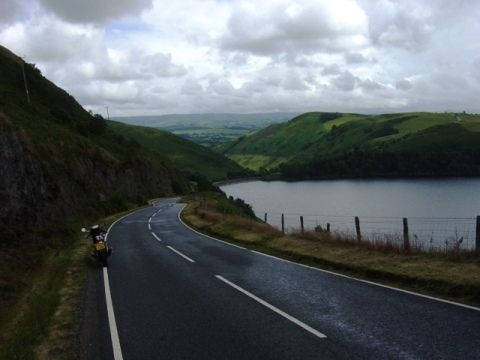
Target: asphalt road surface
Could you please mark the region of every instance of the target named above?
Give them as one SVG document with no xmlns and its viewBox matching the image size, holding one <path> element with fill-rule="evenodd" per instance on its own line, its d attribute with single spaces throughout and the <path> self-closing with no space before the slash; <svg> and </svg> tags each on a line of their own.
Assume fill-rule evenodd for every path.
<svg viewBox="0 0 480 360">
<path fill-rule="evenodd" d="M 114 250 L 108 269 L 93 268 L 87 283 L 87 295 L 83 304 L 80 336 L 76 341 L 77 358 L 100 359 L 389 359 L 480 359 L 480 310 L 439 301 L 295 264 L 238 247 L 198 234 L 184 225 L 177 217 L 183 206 L 172 200 L 164 200 L 151 207 L 138 211 L 123 218 L 111 228 L 108 239 Z"/>
</svg>

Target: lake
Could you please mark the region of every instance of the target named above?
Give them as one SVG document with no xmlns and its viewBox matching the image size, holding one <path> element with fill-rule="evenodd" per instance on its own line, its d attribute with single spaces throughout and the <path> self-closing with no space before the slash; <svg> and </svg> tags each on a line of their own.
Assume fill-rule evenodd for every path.
<svg viewBox="0 0 480 360">
<path fill-rule="evenodd" d="M 333 231 L 355 232 L 354 217 L 359 216 L 362 233 L 374 238 L 384 234 L 397 235 L 403 233 L 403 217 L 408 218 L 410 238 L 426 246 L 438 248 L 452 246 L 453 242 L 461 241 L 461 248 L 473 248 L 475 243 L 475 217 L 480 214 L 480 179 L 460 178 L 448 179 L 383 179 L 361 180 L 330 180 L 291 182 L 279 181 L 251 181 L 222 185 L 221 188 L 227 195 L 242 199 L 251 205 L 257 216 L 263 219 L 266 212 L 270 224 L 279 227 L 281 222 L 281 214 L 285 213 L 285 224 L 287 229 L 292 230 L 300 227 L 300 214 L 304 217 L 305 227 L 312 228 L 319 225 L 325 228 L 328 222 Z"/>
</svg>

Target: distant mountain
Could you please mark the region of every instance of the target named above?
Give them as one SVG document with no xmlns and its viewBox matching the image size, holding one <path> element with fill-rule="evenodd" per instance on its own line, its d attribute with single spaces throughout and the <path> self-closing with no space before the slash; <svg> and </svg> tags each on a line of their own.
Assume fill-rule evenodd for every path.
<svg viewBox="0 0 480 360">
<path fill-rule="evenodd" d="M 11 244 L 20 244 L 15 238 L 43 239 L 44 235 L 63 229 L 68 229 L 68 224 L 87 218 L 92 219 L 143 202 L 148 198 L 173 195 L 189 191 L 189 182 L 167 157 L 162 156 L 129 140 L 109 129 L 101 116 L 93 116 L 86 111 L 67 93 L 42 76 L 40 72 L 34 65 L 26 63 L 7 49 L 0 46 L 0 220 L 1 246 L 7 241 Z M 26 96 L 24 77 L 22 69 L 24 69 L 30 100 Z"/>
<path fill-rule="evenodd" d="M 253 134 L 219 146 L 219 150 L 243 166 L 255 170 L 281 171 L 284 176 L 296 178 L 316 178 L 338 176 L 480 176 L 480 116 L 462 113 L 406 113 L 371 115 L 314 112 L 301 115 L 285 123 L 272 125 Z"/>
<path fill-rule="evenodd" d="M 163 156 L 167 157 L 180 169 L 187 172 L 195 173 L 199 173 L 210 180 L 223 180 L 228 178 L 232 178 L 246 176 L 247 172 L 235 162 L 227 158 L 221 154 L 213 151 L 205 147 L 184 139 L 166 131 L 140 126 L 129 125 L 114 121 L 107 121 L 108 125 L 110 129 L 128 139 L 134 140 L 143 146 L 152 150 Z"/>
<path fill-rule="evenodd" d="M 235 114 L 224 113 L 224 114 L 215 113 L 211 114 L 178 114 L 151 116 L 117 117 L 115 120 L 128 124 L 154 127 L 169 131 L 185 138 L 207 146 L 213 146 L 219 143 L 235 139 L 241 136 L 266 127 L 271 124 L 283 122 L 288 120 L 299 113 L 282 113 L 277 113 Z"/>
</svg>

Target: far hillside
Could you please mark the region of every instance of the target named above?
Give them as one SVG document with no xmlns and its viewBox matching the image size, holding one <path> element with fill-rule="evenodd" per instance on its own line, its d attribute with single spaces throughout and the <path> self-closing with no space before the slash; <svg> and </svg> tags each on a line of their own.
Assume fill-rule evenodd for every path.
<svg viewBox="0 0 480 360">
<path fill-rule="evenodd" d="M 174 163 L 177 168 L 190 173 L 198 173 L 210 180 L 215 181 L 245 176 L 249 173 L 236 163 L 228 158 L 205 147 L 188 140 L 182 138 L 169 132 L 147 127 L 129 125 L 114 121 L 107 121 L 108 126 L 116 133 L 128 139 L 135 141 L 144 147 L 154 151 L 163 156 L 167 157 Z"/>
<path fill-rule="evenodd" d="M 258 171 L 280 171 L 284 176 L 296 178 L 316 178 L 338 176 L 465 176 L 480 175 L 480 116 L 463 113 L 429 113 L 425 112 L 372 115 L 312 112 L 301 115 L 283 124 L 276 124 L 250 135 L 220 146 L 219 150 L 243 166 Z"/>
<path fill-rule="evenodd" d="M 266 127 L 271 124 L 284 122 L 299 114 L 295 113 L 275 112 L 277 113 L 261 113 L 241 114 L 227 113 L 193 114 L 176 114 L 145 116 L 118 117 L 113 119 L 127 124 L 151 127 L 162 129 L 173 133 L 186 139 L 191 140 L 206 146 L 213 146 L 219 143 L 235 139 L 241 136 Z"/>
</svg>

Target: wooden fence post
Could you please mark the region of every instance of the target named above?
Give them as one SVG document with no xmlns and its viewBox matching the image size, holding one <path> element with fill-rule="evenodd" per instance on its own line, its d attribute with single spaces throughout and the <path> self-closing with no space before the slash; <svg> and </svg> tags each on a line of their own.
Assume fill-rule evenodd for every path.
<svg viewBox="0 0 480 360">
<path fill-rule="evenodd" d="M 327 233 L 330 233 L 330 223 L 327 223 L 327 230 L 326 228 Z"/>
<path fill-rule="evenodd" d="M 355 225 L 356 229 L 357 241 L 361 241 L 361 236 L 360 223 L 359 218 L 357 215 L 355 218 Z"/>
<path fill-rule="evenodd" d="M 477 256 L 480 256 L 480 216 L 477 216 L 476 221 L 476 238 L 475 251 Z"/>
<path fill-rule="evenodd" d="M 404 246 L 404 250 L 405 252 L 409 252 L 410 250 L 410 244 L 409 233 L 408 220 L 407 218 L 403 218 L 403 234 Z"/>
<path fill-rule="evenodd" d="M 282 213 L 281 217 L 281 221 L 282 233 L 285 234 L 285 225 L 284 218 L 284 214 Z"/>
<path fill-rule="evenodd" d="M 267 223 L 267 213 L 265 213 L 264 216 L 264 222 Z"/>
<path fill-rule="evenodd" d="M 301 232 L 304 233 L 304 221 L 303 216 L 300 216 Z"/>
</svg>

